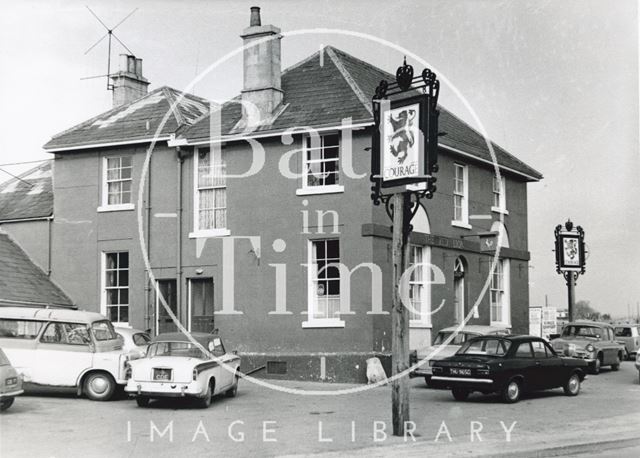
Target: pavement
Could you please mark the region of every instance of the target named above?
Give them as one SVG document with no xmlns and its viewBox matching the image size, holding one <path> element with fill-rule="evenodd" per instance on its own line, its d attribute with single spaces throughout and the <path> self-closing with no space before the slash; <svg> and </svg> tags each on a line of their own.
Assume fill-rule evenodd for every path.
<svg viewBox="0 0 640 458">
<path fill-rule="evenodd" d="M 415 433 L 404 438 L 391 436 L 390 388 L 385 386 L 350 395 L 307 396 L 284 393 L 242 381 L 237 398 L 219 397 L 207 410 L 179 400 L 156 401 L 146 409 L 125 398 L 108 402 L 94 402 L 65 393 L 38 393 L 19 397 L 11 408 L 0 416 L 0 457 L 113 457 L 146 456 L 162 457 L 187 456 L 371 456 L 376 457 L 399 456 L 475 456 L 544 457 L 550 456 L 613 457 L 640 456 L 640 386 L 633 362 L 624 362 L 619 372 L 606 371 L 587 378 L 578 397 L 566 397 L 560 389 L 525 396 L 518 404 L 503 404 L 494 396 L 472 395 L 467 402 L 455 402 L 449 391 L 427 389 L 422 379 L 411 380 L 411 420 L 415 422 Z M 278 381 L 278 385 L 290 388 L 331 391 L 357 386 L 306 382 Z"/>
</svg>

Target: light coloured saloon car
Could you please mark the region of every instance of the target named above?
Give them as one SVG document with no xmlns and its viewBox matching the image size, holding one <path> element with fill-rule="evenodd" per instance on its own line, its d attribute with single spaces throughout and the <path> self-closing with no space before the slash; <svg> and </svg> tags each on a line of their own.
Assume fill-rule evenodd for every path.
<svg viewBox="0 0 640 458">
<path fill-rule="evenodd" d="M 128 355 L 130 359 L 137 359 L 145 356 L 149 344 L 151 340 L 149 333 L 138 329 L 116 326 L 115 330 L 117 334 L 122 340 L 123 352 Z"/>
<path fill-rule="evenodd" d="M 238 387 L 240 357 L 232 353 L 227 353 L 220 337 L 215 334 L 191 333 L 190 337 L 198 344 L 195 344 L 187 335 L 178 332 L 161 334 L 152 340 L 145 357 L 129 362 L 128 381 L 125 391 L 135 397 L 137 404 L 141 407 L 146 407 L 151 399 L 164 398 L 194 398 L 201 407 L 208 407 L 215 395 L 224 393 L 230 397 L 235 397 Z"/>
<path fill-rule="evenodd" d="M 15 307 L 0 307 L 0 344 L 13 366 L 22 375 L 25 389 L 43 387 L 76 388 L 78 395 L 84 394 L 92 400 L 103 401 L 109 400 L 114 394 L 118 385 L 125 385 L 125 363 L 129 356 L 122 353 L 122 345 L 115 332 L 112 323 L 101 314 L 91 312 L 63 309 Z"/>
<path fill-rule="evenodd" d="M 461 347 L 465 343 L 473 338 L 485 335 L 508 335 L 511 331 L 507 328 L 494 326 L 476 325 L 468 325 L 463 327 L 460 331 L 456 333 L 457 326 L 453 326 L 440 330 L 436 336 L 433 345 L 416 350 L 412 356 L 411 363 L 412 366 L 419 362 L 422 364 L 411 373 L 411 377 L 424 377 L 427 385 L 431 386 L 432 368 L 434 362 L 442 360 L 455 354 Z"/>
<path fill-rule="evenodd" d="M 14 402 L 15 397 L 23 393 L 22 384 L 22 378 L 12 366 L 9 360 L 0 348 L 0 411 L 4 411 L 10 407 Z"/>
</svg>

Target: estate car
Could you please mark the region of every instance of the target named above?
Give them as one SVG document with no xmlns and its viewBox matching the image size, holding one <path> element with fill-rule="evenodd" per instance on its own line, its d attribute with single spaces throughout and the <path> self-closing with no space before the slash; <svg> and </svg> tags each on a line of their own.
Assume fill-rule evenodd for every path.
<svg viewBox="0 0 640 458">
<path fill-rule="evenodd" d="M 23 376 L 25 386 L 47 386 L 76 388 L 78 395 L 84 394 L 92 400 L 105 401 L 112 397 L 118 385 L 125 385 L 124 368 L 127 356 L 123 354 L 121 344 L 111 322 L 101 314 L 74 310 L 18 307 L 0 307 L 0 345 L 17 371 Z"/>
<path fill-rule="evenodd" d="M 178 332 L 161 334 L 152 340 L 145 357 L 129 362 L 128 377 L 126 392 L 134 396 L 139 406 L 146 407 L 151 399 L 169 397 L 195 398 L 202 407 L 209 407 L 213 396 L 223 393 L 230 397 L 235 397 L 238 387 L 240 357 L 232 353 L 227 353 L 220 337 L 216 334 L 194 333 L 188 335 Z"/>
<path fill-rule="evenodd" d="M 455 355 L 434 363 L 432 380 L 442 384 L 451 390 L 455 400 L 463 401 L 473 392 L 479 392 L 484 394 L 499 393 L 505 402 L 513 403 L 519 400 L 523 391 L 545 390 L 562 387 L 566 395 L 575 396 L 579 394 L 581 382 L 586 378 L 587 361 L 579 359 L 559 356 L 544 339 L 532 336 L 483 336 L 471 340 L 464 344 Z"/>
<path fill-rule="evenodd" d="M 602 366 L 610 366 L 612 370 L 617 371 L 626 352 L 624 345 L 616 341 L 613 327 L 606 323 L 591 321 L 576 321 L 564 325 L 560 337 L 554 339 L 550 342 L 556 352 L 564 355 L 582 359 L 587 362 L 592 373 L 598 374 Z"/>
<path fill-rule="evenodd" d="M 628 359 L 635 358 L 639 348 L 640 348 L 640 325 L 623 324 L 615 325 L 614 331 L 615 339 L 626 346 L 626 355 Z"/>
</svg>

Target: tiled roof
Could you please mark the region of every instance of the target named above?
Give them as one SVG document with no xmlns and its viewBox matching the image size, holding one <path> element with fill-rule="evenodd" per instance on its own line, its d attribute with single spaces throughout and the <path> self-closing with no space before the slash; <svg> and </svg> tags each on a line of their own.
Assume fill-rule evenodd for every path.
<svg viewBox="0 0 640 458">
<path fill-rule="evenodd" d="M 328 46 L 284 71 L 282 75 L 283 111 L 269 124 L 261 126 L 254 132 L 277 132 L 296 126 L 308 126 L 315 127 L 340 125 L 342 118 L 351 117 L 354 124 L 373 121 L 370 110 L 371 98 L 381 79 L 394 80 L 395 76 L 333 47 Z M 439 139 L 440 145 L 463 151 L 484 161 L 492 162 L 491 155 L 483 136 L 441 106 L 439 131 L 447 134 Z M 534 180 L 542 179 L 542 175 L 497 145 L 492 143 L 499 164 L 525 175 Z M 192 144 L 209 139 L 210 116 L 206 115 L 192 125 L 179 128 L 177 136 Z M 241 108 L 238 103 L 228 102 L 222 106 L 222 136 L 240 133 L 234 130 L 241 118 Z"/>
<path fill-rule="evenodd" d="M 51 161 L 47 161 L 42 164 L 20 175 L 19 179 L 14 178 L 0 185 L 0 222 L 12 220 L 44 218 L 53 215 L 52 166 Z"/>
<path fill-rule="evenodd" d="M 34 265 L 22 249 L 10 239 L 6 233 L 0 232 L 0 280 L 0 305 L 38 305 L 52 305 L 73 306 L 72 302 L 45 274 L 41 269 Z"/>
<path fill-rule="evenodd" d="M 44 149 L 56 151 L 68 149 L 77 149 L 86 146 L 95 146 L 107 143 L 124 143 L 150 139 L 154 137 L 159 126 L 166 114 L 171 110 L 171 113 L 159 134 L 160 137 L 166 137 L 173 133 L 181 126 L 190 123 L 209 111 L 209 101 L 191 94 L 184 94 L 183 98 L 180 91 L 165 86 L 157 89 L 130 103 L 112 109 L 56 135 L 44 145 Z M 177 99 L 180 99 L 174 110 L 170 109 Z"/>
</svg>

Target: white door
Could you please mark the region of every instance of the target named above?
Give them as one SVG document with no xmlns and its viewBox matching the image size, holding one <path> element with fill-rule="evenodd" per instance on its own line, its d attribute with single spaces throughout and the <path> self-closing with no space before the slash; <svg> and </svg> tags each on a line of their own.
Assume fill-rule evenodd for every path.
<svg viewBox="0 0 640 458">
<path fill-rule="evenodd" d="M 465 314 L 465 284 L 464 277 L 465 273 L 463 261 L 459 258 L 456 258 L 454 266 L 454 305 L 455 319 L 456 323 L 460 323 L 464 320 Z"/>
<path fill-rule="evenodd" d="M 92 366 L 93 353 L 90 345 L 91 341 L 88 326 L 84 324 L 52 322 L 48 324 L 36 347 L 36 359 L 32 374 L 32 383 L 54 386 L 75 386 L 81 373 Z"/>
</svg>

